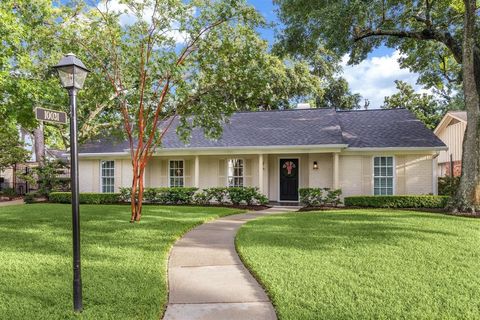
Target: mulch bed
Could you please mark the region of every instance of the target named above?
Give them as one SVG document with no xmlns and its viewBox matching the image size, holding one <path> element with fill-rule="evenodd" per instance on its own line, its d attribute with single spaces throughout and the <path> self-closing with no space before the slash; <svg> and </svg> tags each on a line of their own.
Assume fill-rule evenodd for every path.
<svg viewBox="0 0 480 320">
<path fill-rule="evenodd" d="M 303 207 L 298 210 L 298 212 L 302 212 L 317 211 L 321 211 L 338 210 L 342 210 L 347 208 L 345 207 L 335 207 L 327 206 L 323 206 L 321 207 Z"/>
<path fill-rule="evenodd" d="M 412 211 L 432 213 L 436 213 L 446 215 L 473 218 L 480 218 L 480 212 L 468 213 L 470 212 L 461 212 L 453 213 L 445 209 L 437 208 L 393 208 L 396 210 Z M 298 212 L 319 211 L 337 210 L 352 209 L 369 209 L 364 207 L 303 207 L 297 211 L 300 211 Z M 371 208 L 374 209 L 388 209 L 386 208 Z"/>
<path fill-rule="evenodd" d="M 178 206 L 182 207 L 186 206 L 205 207 L 220 207 L 225 208 L 242 209 L 252 211 L 259 211 L 268 209 L 272 207 L 273 206 L 263 205 L 233 205 L 211 204 L 207 205 L 193 204 L 164 204 L 148 203 L 144 203 L 143 206 Z M 130 202 L 121 202 L 119 203 L 110 203 L 100 204 L 103 205 L 121 205 L 130 206 Z M 42 199 L 42 201 L 34 201 L 37 202 L 48 202 L 46 199 Z"/>
<path fill-rule="evenodd" d="M 0 195 L 0 202 L 8 202 L 16 200 L 22 199 L 22 197 L 16 197 L 11 199 L 7 197 L 1 197 Z"/>
</svg>

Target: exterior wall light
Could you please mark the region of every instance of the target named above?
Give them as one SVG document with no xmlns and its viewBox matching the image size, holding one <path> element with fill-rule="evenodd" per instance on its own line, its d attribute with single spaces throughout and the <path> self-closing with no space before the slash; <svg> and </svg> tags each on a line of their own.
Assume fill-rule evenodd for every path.
<svg viewBox="0 0 480 320">
<path fill-rule="evenodd" d="M 318 169 L 318 165 L 317 161 L 314 161 L 313 164 L 313 169 L 316 170 Z"/>
</svg>

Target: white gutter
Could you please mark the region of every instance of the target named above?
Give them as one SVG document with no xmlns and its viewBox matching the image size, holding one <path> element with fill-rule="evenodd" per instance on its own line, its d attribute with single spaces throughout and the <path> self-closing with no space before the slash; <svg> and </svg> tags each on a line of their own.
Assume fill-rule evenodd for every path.
<svg viewBox="0 0 480 320">
<path fill-rule="evenodd" d="M 188 155 L 212 155 L 235 154 L 248 154 L 271 153 L 281 153 L 285 154 L 300 153 L 311 153 L 350 152 L 435 152 L 447 150 L 447 147 L 398 147 L 376 148 L 349 148 L 347 144 L 328 144 L 324 145 L 309 145 L 263 146 L 258 146 L 224 147 L 187 148 L 160 148 L 153 156 Z M 102 156 L 103 157 L 129 156 L 131 152 L 127 149 L 122 152 L 86 153 L 80 153 L 79 156 L 83 158 L 96 157 Z"/>
<path fill-rule="evenodd" d="M 286 153 L 298 153 L 305 152 L 303 153 L 321 152 L 325 153 L 330 152 L 338 152 L 347 147 L 349 145 L 343 144 L 326 144 L 324 145 L 303 145 L 267 146 L 252 146 L 230 147 L 216 147 L 194 148 L 159 148 L 157 152 L 153 154 L 157 156 L 164 155 L 208 155 L 231 154 L 255 154 L 267 152 Z M 119 156 L 127 156 L 131 154 L 128 149 L 121 152 L 89 153 L 79 153 L 79 156 L 84 158 L 91 157 L 106 156 L 104 157 Z"/>
<path fill-rule="evenodd" d="M 444 151 L 448 150 L 448 146 L 444 146 L 442 147 L 386 147 L 364 148 L 346 148 L 345 151 L 380 151 L 378 152 L 385 151 L 387 152 L 392 151 Z"/>
</svg>

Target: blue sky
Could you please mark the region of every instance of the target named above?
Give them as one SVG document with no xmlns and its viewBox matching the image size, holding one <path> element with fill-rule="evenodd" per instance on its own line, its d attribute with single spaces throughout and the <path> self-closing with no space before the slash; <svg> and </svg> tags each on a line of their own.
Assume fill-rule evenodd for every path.
<svg viewBox="0 0 480 320">
<path fill-rule="evenodd" d="M 371 108 L 378 108 L 383 103 L 384 97 L 392 94 L 396 92 L 394 80 L 402 80 L 411 84 L 419 91 L 422 91 L 421 87 L 416 85 L 418 75 L 410 72 L 405 69 L 400 69 L 397 60 L 400 54 L 392 48 L 380 47 L 372 52 L 366 60 L 355 66 L 347 66 L 344 58 L 344 68 L 343 75 L 349 83 L 352 91 L 361 94 L 363 98 L 369 100 Z M 266 19 L 267 21 L 276 23 L 278 28 L 282 27 L 276 15 L 276 9 L 271 0 L 248 0 Z M 259 32 L 264 39 L 268 40 L 270 44 L 274 42 L 274 29 L 260 29 Z"/>
<path fill-rule="evenodd" d="M 342 76 L 348 81 L 351 91 L 355 93 L 359 93 L 363 99 L 369 99 L 371 108 L 378 108 L 383 104 L 385 95 L 386 97 L 396 92 L 394 80 L 402 80 L 413 85 L 416 90 L 421 91 L 423 89 L 415 84 L 419 76 L 404 69 L 400 69 L 398 64 L 399 52 L 389 48 L 381 47 L 370 54 L 367 59 L 354 66 L 347 66 L 347 56 L 342 61 L 343 71 Z M 275 37 L 275 28 L 281 28 L 282 26 L 278 20 L 276 13 L 276 9 L 271 0 L 246 0 L 251 4 L 266 18 L 267 22 L 276 23 L 276 27 L 259 30 L 261 36 L 272 44 Z M 118 0 L 112 0 L 109 5 L 112 10 L 114 6 L 118 10 L 125 10 Z M 122 16 L 123 21 L 126 25 L 131 20 L 135 18 L 127 14 Z M 177 36 L 182 39 L 181 34 L 175 35 L 172 36 Z"/>
</svg>

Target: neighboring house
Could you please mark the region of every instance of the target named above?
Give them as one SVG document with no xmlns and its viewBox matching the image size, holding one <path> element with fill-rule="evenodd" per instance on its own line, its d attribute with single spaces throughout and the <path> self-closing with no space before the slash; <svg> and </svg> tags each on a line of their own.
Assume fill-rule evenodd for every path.
<svg viewBox="0 0 480 320">
<path fill-rule="evenodd" d="M 23 163 L 19 163 L 0 172 L 0 190 L 8 188 L 13 188 L 19 194 L 24 194 L 37 189 L 37 185 L 28 183 L 29 182 L 22 178 L 23 175 L 28 173 L 34 168 L 38 167 L 39 163 L 34 161 L 30 161 Z M 50 149 L 46 149 L 46 160 L 55 160 L 68 161 L 68 159 L 65 155 L 65 151 L 61 150 Z M 65 169 L 60 172 L 58 172 L 57 177 L 60 178 L 69 179 L 70 173 L 69 169 Z"/>
<path fill-rule="evenodd" d="M 466 129 L 467 121 L 467 116 L 465 111 L 450 111 L 444 116 L 442 120 L 434 131 L 434 132 L 447 146 L 449 150 L 441 151 L 438 160 L 438 174 L 442 177 L 451 175 L 453 169 L 453 176 L 460 176 L 461 174 L 462 151 L 464 134 Z"/>
<path fill-rule="evenodd" d="M 201 129 L 193 129 L 188 146 L 181 142 L 172 128 L 164 137 L 163 146 L 154 156 L 146 168 L 145 177 L 146 187 L 191 186 L 202 188 L 221 186 L 255 186 L 272 201 L 298 201 L 298 189 L 304 187 L 342 188 L 344 195 L 436 194 L 436 156 L 447 147 L 406 109 L 339 112 L 331 109 L 298 109 L 281 111 L 236 112 L 224 126 L 223 136 L 215 141 L 205 138 Z M 131 185 L 132 170 L 127 142 L 117 142 L 113 139 L 103 139 L 80 146 L 80 191 L 85 192 L 117 192 L 121 186 L 127 187 Z"/>
</svg>

